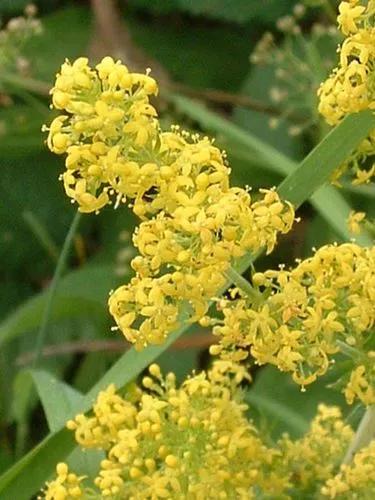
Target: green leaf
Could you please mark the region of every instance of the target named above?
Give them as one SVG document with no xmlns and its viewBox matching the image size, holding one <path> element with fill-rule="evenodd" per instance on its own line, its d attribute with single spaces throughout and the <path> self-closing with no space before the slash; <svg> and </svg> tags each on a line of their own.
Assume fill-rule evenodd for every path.
<svg viewBox="0 0 375 500">
<path fill-rule="evenodd" d="M 245 396 L 245 400 L 255 406 L 259 412 L 263 413 L 276 420 L 278 424 L 284 426 L 290 432 L 294 432 L 299 435 L 302 435 L 308 429 L 309 421 L 301 416 L 298 412 L 292 409 L 288 404 L 288 402 L 281 402 L 267 395 L 253 391 L 249 391 Z"/>
<path fill-rule="evenodd" d="M 53 432 L 64 426 L 68 418 L 75 414 L 82 403 L 83 397 L 81 393 L 65 383 L 58 380 L 51 374 L 42 370 L 31 370 L 29 373 L 35 385 L 41 401 L 47 420 L 49 429 Z"/>
<path fill-rule="evenodd" d="M 55 432 L 64 427 L 68 419 L 75 415 L 82 404 L 83 399 L 83 395 L 78 391 L 69 385 L 55 378 L 52 374 L 42 370 L 32 370 L 28 372 L 36 387 L 45 413 L 50 431 Z M 75 471 L 78 475 L 88 475 L 94 478 L 99 468 L 100 461 L 104 458 L 104 453 L 99 450 L 93 450 L 89 453 L 85 453 L 77 445 L 66 460 L 70 468 Z"/>
<path fill-rule="evenodd" d="M 19 500 L 30 500 L 36 492 L 42 488 L 44 483 L 53 472 L 57 463 L 65 457 L 75 448 L 76 444 L 73 433 L 66 428 L 62 428 L 56 434 L 51 434 L 34 448 L 26 455 L 3 474 L 0 478 L 0 498 L 7 499 L 13 498 Z"/>
<path fill-rule="evenodd" d="M 26 371 L 22 370 L 23 371 L 18 372 L 16 377 L 14 379 L 13 386 L 14 384 L 12 403 L 12 414 L 17 422 L 22 422 L 26 420 L 26 417 L 30 404 L 34 397 L 30 397 L 30 392 L 34 396 L 32 392 L 33 388 L 32 385 L 32 381 L 29 375 Z"/>
<path fill-rule="evenodd" d="M 286 199 L 297 205 L 301 204 L 323 185 L 328 181 L 333 170 L 340 166 L 353 150 L 368 134 L 375 126 L 375 116 L 373 112 L 369 110 L 359 113 L 349 115 L 336 127 L 331 130 L 320 143 L 303 161 L 290 177 L 282 182 L 278 190 L 281 195 Z"/>
<path fill-rule="evenodd" d="M 342 160 L 340 147 L 347 151 L 353 149 L 361 139 L 365 137 L 374 123 L 366 113 L 356 115 L 356 120 L 346 120 L 342 123 L 319 145 L 313 151 L 305 161 L 286 178 L 282 185 L 282 192 L 289 193 L 293 200 L 298 203 L 306 201 L 311 194 L 311 185 L 318 189 Z M 47 438 L 0 477 L 0 498 L 17 498 L 17 500 L 29 499 L 42 485 L 48 476 L 52 473 L 55 463 L 63 459 L 76 446 L 72 437 L 64 428 L 50 434 Z M 128 383 L 141 373 L 147 366 L 151 362 L 171 345 L 188 328 L 186 323 L 169 337 L 162 346 L 150 347 L 139 353 L 132 349 L 122 356 L 90 391 L 85 397 L 79 412 L 85 412 L 89 410 L 99 391 L 105 388 L 108 384 L 113 383 L 119 388 Z M 239 270 L 245 270 L 254 259 L 253 255 L 248 255 L 238 263 Z M 267 154 L 272 156 L 273 149 L 266 146 L 260 151 L 260 155 L 267 159 Z M 346 132 L 349 123 L 356 124 L 357 131 L 349 136 Z M 284 164 L 290 164 L 289 160 L 279 155 Z M 297 191 L 294 198 L 290 186 L 294 186 Z M 331 148 L 335 150 L 338 156 L 330 155 Z M 268 157 L 268 162 L 272 163 L 273 159 Z M 339 134 L 342 128 L 344 133 Z"/>
<path fill-rule="evenodd" d="M 106 312 L 105 304 L 109 291 L 113 286 L 114 282 L 112 267 L 108 265 L 96 266 L 88 265 L 83 268 L 72 272 L 62 279 L 58 289 L 56 298 L 52 307 L 51 320 L 55 321 L 67 318 L 78 317 L 89 313 L 92 314 L 104 316 Z M 46 301 L 46 291 L 32 298 L 27 301 L 18 308 L 0 324 L 0 346 L 6 342 L 15 338 L 33 329 L 37 328 L 40 324 Z"/>
<path fill-rule="evenodd" d="M 17 500 L 28 500 L 40 489 L 47 478 L 53 473 L 56 463 L 62 460 L 74 450 L 76 446 L 72 433 L 62 425 L 58 430 L 48 435 L 43 441 L 3 474 L 0 478 L 0 498 L 17 498 Z M 186 325 L 169 337 L 163 345 L 155 347 L 150 347 L 141 352 L 136 352 L 133 347 L 119 359 L 104 376 L 89 392 L 84 398 L 82 404 L 71 414 L 65 419 L 73 418 L 76 413 L 85 413 L 90 409 L 98 393 L 112 382 L 119 388 L 130 382 L 136 377 L 155 359 L 164 351 L 187 329 Z"/>
<path fill-rule="evenodd" d="M 176 104 L 177 108 L 198 122 L 204 128 L 223 135 L 226 139 L 232 141 L 232 147 L 240 146 L 242 151 L 248 150 L 250 164 L 259 163 L 264 169 L 287 177 L 279 187 L 279 192 L 282 197 L 298 206 L 308 199 L 321 216 L 334 228 L 336 232 L 344 241 L 351 238 L 346 226 L 346 220 L 349 214 L 351 207 L 337 189 L 325 184 L 333 172 L 347 157 L 352 150 L 367 136 L 369 131 L 375 127 L 375 115 L 369 111 L 351 115 L 345 118 L 342 123 L 330 132 L 323 140 L 303 161 L 298 168 L 296 163 L 269 145 L 227 120 L 190 99 L 174 95 L 169 98 Z M 357 237 L 357 241 L 365 246 L 371 244 L 372 240 L 368 235 L 362 234 Z"/>
<path fill-rule="evenodd" d="M 294 438 L 300 437 L 307 429 L 311 420 L 315 414 L 319 403 L 323 403 L 340 406 L 342 409 L 347 408 L 343 395 L 327 388 L 328 375 L 307 387 L 305 392 L 301 391 L 300 387 L 276 368 L 272 366 L 265 366 L 260 369 L 253 384 L 245 395 L 246 402 L 250 403 L 250 415 L 257 421 L 257 413 L 267 421 L 266 429 L 272 428 L 272 434 L 275 439 L 279 438 L 282 433 L 287 432 Z"/>
<path fill-rule="evenodd" d="M 106 388 L 109 384 L 114 383 L 118 388 L 124 386 L 136 377 L 154 360 L 171 345 L 191 326 L 185 323 L 184 325 L 168 337 L 166 341 L 160 346 L 151 346 L 140 352 L 132 348 L 119 359 L 106 373 L 88 393 L 85 397 L 84 403 L 89 407 L 92 402 L 97 396 L 100 391 Z"/>
</svg>

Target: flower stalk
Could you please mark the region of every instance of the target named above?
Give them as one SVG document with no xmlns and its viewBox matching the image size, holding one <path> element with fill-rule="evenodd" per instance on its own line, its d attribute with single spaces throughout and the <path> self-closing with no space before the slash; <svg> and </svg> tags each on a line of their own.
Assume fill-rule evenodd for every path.
<svg viewBox="0 0 375 500">
<path fill-rule="evenodd" d="M 39 363 L 47 333 L 54 299 L 55 298 L 58 286 L 65 268 L 73 240 L 77 230 L 81 216 L 81 214 L 77 211 L 73 219 L 63 245 L 55 270 L 50 287 L 47 291 L 47 299 L 45 308 L 43 314 L 41 325 L 36 340 L 35 356 L 33 360 L 32 367 L 35 368 Z"/>
<path fill-rule="evenodd" d="M 255 301 L 259 299 L 262 294 L 256 289 L 239 273 L 232 267 L 229 267 L 225 274 L 228 279 L 238 288 L 250 299 Z"/>
</svg>

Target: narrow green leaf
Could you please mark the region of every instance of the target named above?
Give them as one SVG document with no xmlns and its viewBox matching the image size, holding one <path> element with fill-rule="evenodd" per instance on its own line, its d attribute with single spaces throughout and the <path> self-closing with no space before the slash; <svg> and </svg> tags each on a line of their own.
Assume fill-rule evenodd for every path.
<svg viewBox="0 0 375 500">
<path fill-rule="evenodd" d="M 77 413 L 78 409 L 82 406 L 83 399 L 83 395 L 78 391 L 69 385 L 57 379 L 51 374 L 42 370 L 31 370 L 27 372 L 35 385 L 43 407 L 50 431 L 53 432 L 57 431 L 65 426 L 67 420 Z M 79 475 L 84 475 L 95 476 L 99 468 L 99 464 L 104 458 L 104 452 L 97 450 L 93 450 L 89 453 L 85 453 L 80 447 L 76 446 L 66 459 L 68 466 Z"/>
<path fill-rule="evenodd" d="M 51 374 L 42 370 L 31 370 L 29 373 L 35 385 L 43 407 L 50 431 L 54 432 L 63 427 L 68 419 L 75 414 L 82 404 L 83 395 L 72 387 L 65 383 L 58 380 Z"/>
<path fill-rule="evenodd" d="M 248 390 L 245 397 L 246 402 L 253 404 L 258 410 L 283 423 L 287 429 L 301 435 L 308 429 L 309 421 L 293 410 L 288 406 L 265 395 L 259 394 Z"/>
<path fill-rule="evenodd" d="M 317 190 L 311 197 L 310 200 L 315 209 L 326 221 L 333 229 L 336 233 L 342 237 L 344 241 L 350 240 L 353 236 L 349 231 L 346 222 L 351 210 L 350 206 L 338 190 L 326 185 Z M 372 238 L 366 233 L 364 232 L 356 237 L 357 243 L 367 246 L 372 244 Z"/>
<path fill-rule="evenodd" d="M 186 323 L 167 338 L 165 342 L 159 346 L 151 346 L 140 352 L 132 348 L 126 353 L 111 367 L 97 384 L 89 391 L 84 400 L 84 404 L 90 407 L 100 391 L 106 388 L 109 384 L 113 383 L 118 387 L 122 387 L 131 381 L 137 376 L 154 360 L 180 337 L 191 326 Z"/>
<path fill-rule="evenodd" d="M 350 193 L 367 198 L 374 199 L 375 197 L 375 191 L 373 183 L 366 185 L 353 186 L 351 183 L 347 182 L 343 182 L 343 188 Z"/>
<path fill-rule="evenodd" d="M 56 433 L 50 434 L 39 444 L 26 455 L 3 474 L 0 478 L 0 498 L 5 500 L 13 498 L 19 500 L 30 500 L 36 492 L 42 488 L 44 483 L 53 472 L 57 463 L 65 457 L 75 448 L 76 444 L 73 433 L 66 428 L 62 428 Z"/>
<path fill-rule="evenodd" d="M 27 372 L 28 371 L 23 370 L 18 372 L 14 379 L 13 384 L 13 395 L 11 404 L 12 410 L 12 415 L 18 423 L 26 421 L 28 410 L 29 412 L 30 402 L 34 400 L 30 398 L 30 394 L 33 389 L 33 384 L 31 379 Z"/>
<path fill-rule="evenodd" d="M 279 187 L 278 191 L 283 197 L 296 205 L 300 205 L 318 189 L 328 181 L 332 173 L 349 155 L 353 150 L 368 134 L 375 126 L 375 114 L 369 110 L 359 113 L 348 115 L 338 126 L 331 130 L 321 142 L 303 161 L 290 177 L 284 180 Z"/>
</svg>

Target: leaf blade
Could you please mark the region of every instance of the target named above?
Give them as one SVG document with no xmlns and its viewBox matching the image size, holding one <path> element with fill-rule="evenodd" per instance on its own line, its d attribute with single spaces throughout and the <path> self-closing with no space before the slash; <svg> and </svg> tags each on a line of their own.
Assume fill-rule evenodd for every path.
<svg viewBox="0 0 375 500">
<path fill-rule="evenodd" d="M 80 392 L 67 384 L 60 381 L 51 374 L 43 370 L 31 370 L 29 373 L 35 385 L 43 407 L 50 431 L 54 432 L 63 427 L 68 419 L 75 414 L 82 404 L 83 396 Z"/>
</svg>

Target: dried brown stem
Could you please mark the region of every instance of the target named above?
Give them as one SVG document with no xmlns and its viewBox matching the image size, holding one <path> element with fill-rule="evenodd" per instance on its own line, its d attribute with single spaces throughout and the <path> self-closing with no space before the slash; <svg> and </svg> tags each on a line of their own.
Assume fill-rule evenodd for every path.
<svg viewBox="0 0 375 500">
<path fill-rule="evenodd" d="M 42 357 L 51 357 L 62 356 L 68 354 L 88 353 L 99 352 L 111 352 L 113 353 L 126 351 L 132 346 L 123 340 L 94 340 L 92 341 L 75 341 L 62 344 L 45 346 L 42 352 Z M 172 345 L 171 350 L 183 350 L 193 348 L 208 348 L 214 341 L 214 337 L 210 334 L 203 333 L 189 336 L 185 338 L 179 339 Z M 34 352 L 25 352 L 16 359 L 16 366 L 22 366 L 27 365 L 34 360 Z"/>
<path fill-rule="evenodd" d="M 195 89 L 179 83 L 171 83 L 167 86 L 170 90 L 182 93 L 188 96 L 205 100 L 213 103 L 232 106 L 238 106 L 247 108 L 255 111 L 264 113 L 273 116 L 281 116 L 281 110 L 273 106 L 254 99 L 248 96 L 228 92 L 214 89 Z"/>
</svg>

